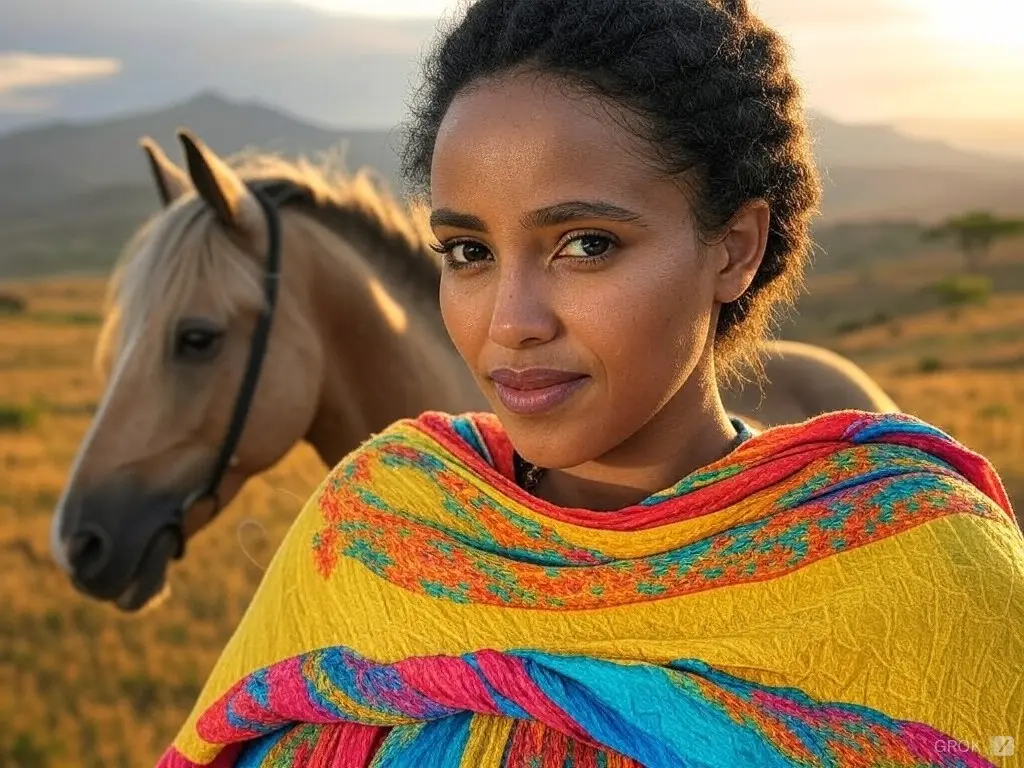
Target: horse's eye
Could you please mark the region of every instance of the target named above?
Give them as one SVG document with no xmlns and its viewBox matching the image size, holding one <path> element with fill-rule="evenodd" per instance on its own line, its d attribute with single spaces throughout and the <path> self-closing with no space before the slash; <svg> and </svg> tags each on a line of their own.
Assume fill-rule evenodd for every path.
<svg viewBox="0 0 1024 768">
<path fill-rule="evenodd" d="M 220 329 L 208 326 L 188 323 L 183 323 L 176 333 L 174 352 L 174 359 L 185 362 L 205 362 L 214 358 L 220 350 L 223 333 Z"/>
</svg>

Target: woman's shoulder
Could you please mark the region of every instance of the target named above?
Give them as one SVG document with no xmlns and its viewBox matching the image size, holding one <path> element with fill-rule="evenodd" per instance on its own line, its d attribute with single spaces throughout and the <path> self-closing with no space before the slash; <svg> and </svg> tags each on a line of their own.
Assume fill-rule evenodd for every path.
<svg viewBox="0 0 1024 768">
<path fill-rule="evenodd" d="M 511 468 L 514 450 L 508 437 L 497 416 L 490 412 L 470 411 L 455 413 L 429 409 L 416 416 L 398 419 L 381 430 L 370 435 L 334 467 L 332 474 L 336 474 L 355 461 L 363 461 L 371 455 L 379 455 L 381 451 L 411 450 L 426 454 L 444 453 L 458 461 L 470 464 L 481 461 L 504 473 Z"/>
<path fill-rule="evenodd" d="M 984 456 L 965 445 L 937 426 L 909 413 L 901 412 L 873 412 L 857 410 L 840 410 L 821 414 L 797 423 L 775 425 L 760 429 L 750 428 L 752 434 L 760 444 L 832 444 L 838 448 L 844 446 L 863 446 L 884 444 L 912 449 L 937 457 L 960 467 L 984 474 L 995 473 L 992 465 Z"/>
<path fill-rule="evenodd" d="M 817 457 L 819 461 L 835 466 L 836 474 L 856 476 L 861 482 L 872 480 L 881 483 L 898 475 L 915 475 L 919 478 L 942 477 L 948 497 L 981 495 L 1012 520 L 1014 516 L 1011 503 L 997 470 L 985 456 L 963 444 L 937 426 L 913 415 L 901 412 L 882 413 L 853 410 L 846 410 L 821 414 L 799 423 L 772 426 L 752 434 L 743 444 L 744 455 L 755 464 L 773 457 L 800 455 Z"/>
<path fill-rule="evenodd" d="M 762 434 L 806 439 L 825 438 L 858 441 L 866 441 L 885 435 L 898 433 L 911 434 L 927 434 L 955 442 L 953 438 L 936 426 L 914 415 L 904 412 L 877 412 L 852 409 L 846 409 L 827 412 L 810 417 L 803 421 L 766 426 L 753 419 L 738 418 L 757 435 Z"/>
<path fill-rule="evenodd" d="M 400 418 L 392 422 L 379 432 L 373 433 L 362 443 L 361 447 L 383 438 L 390 441 L 408 439 L 420 439 L 418 435 L 426 434 L 433 437 L 475 439 L 480 435 L 494 436 L 505 435 L 499 419 L 494 413 L 488 412 L 470 411 L 455 413 L 436 410 L 427 410 L 416 416 Z"/>
</svg>

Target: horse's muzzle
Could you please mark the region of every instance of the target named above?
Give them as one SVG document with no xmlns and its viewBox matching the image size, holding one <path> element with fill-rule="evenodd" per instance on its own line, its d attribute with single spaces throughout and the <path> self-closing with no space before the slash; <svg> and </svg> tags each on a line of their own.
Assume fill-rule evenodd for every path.
<svg viewBox="0 0 1024 768">
<path fill-rule="evenodd" d="M 95 599 L 114 602 L 122 610 L 133 611 L 142 607 L 163 588 L 168 563 L 181 550 L 180 499 L 173 492 L 147 493 L 134 484 L 119 483 L 97 488 L 68 501 L 65 507 L 60 542 L 70 568 L 71 581 L 79 591 Z"/>
</svg>

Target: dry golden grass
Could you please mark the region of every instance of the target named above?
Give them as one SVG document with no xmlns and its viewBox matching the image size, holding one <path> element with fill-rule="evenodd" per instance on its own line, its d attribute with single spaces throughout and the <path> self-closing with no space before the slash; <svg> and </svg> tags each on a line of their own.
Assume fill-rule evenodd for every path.
<svg viewBox="0 0 1024 768">
<path fill-rule="evenodd" d="M 253 481 L 211 529 L 192 544 L 185 561 L 171 569 L 172 598 L 152 613 L 129 618 L 77 595 L 48 557 L 49 518 L 99 392 L 90 363 L 103 287 L 100 280 L 79 279 L 2 287 L 28 298 L 27 314 L 0 316 L 0 408 L 27 414 L 25 427 L 0 430 L 0 720 L 0 767 L 77 766 L 88 768 L 152 765 L 177 730 L 208 671 L 251 597 L 261 573 L 239 545 L 239 524 L 251 518 L 267 529 L 262 537 L 252 525 L 240 531 L 248 549 L 265 563 L 303 500 L 325 471 L 309 449 L 299 448 L 272 471 Z M 991 458 L 1018 499 L 1024 499 L 1024 430 L 1019 411 L 1024 403 L 1024 296 L 1003 296 L 988 308 L 965 310 L 954 320 L 944 310 L 906 318 L 831 340 L 829 345 L 863 363 L 907 410 L 946 429 L 969 446 Z M 841 278 L 832 277 L 816 291 L 847 290 Z"/>
</svg>

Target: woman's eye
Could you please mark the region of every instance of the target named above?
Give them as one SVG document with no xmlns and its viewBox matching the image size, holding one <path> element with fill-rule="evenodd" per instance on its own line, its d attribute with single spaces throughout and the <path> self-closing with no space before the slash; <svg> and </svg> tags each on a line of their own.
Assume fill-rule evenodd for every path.
<svg viewBox="0 0 1024 768">
<path fill-rule="evenodd" d="M 577 236 L 569 241 L 561 251 L 559 255 L 581 258 L 593 258 L 603 256 L 609 251 L 613 243 L 609 237 L 593 234 Z"/>
<path fill-rule="evenodd" d="M 479 243 L 467 242 L 463 242 L 452 245 L 449 252 L 452 260 L 458 263 L 474 263 L 485 259 L 489 256 L 489 252 L 487 248 Z"/>
</svg>

